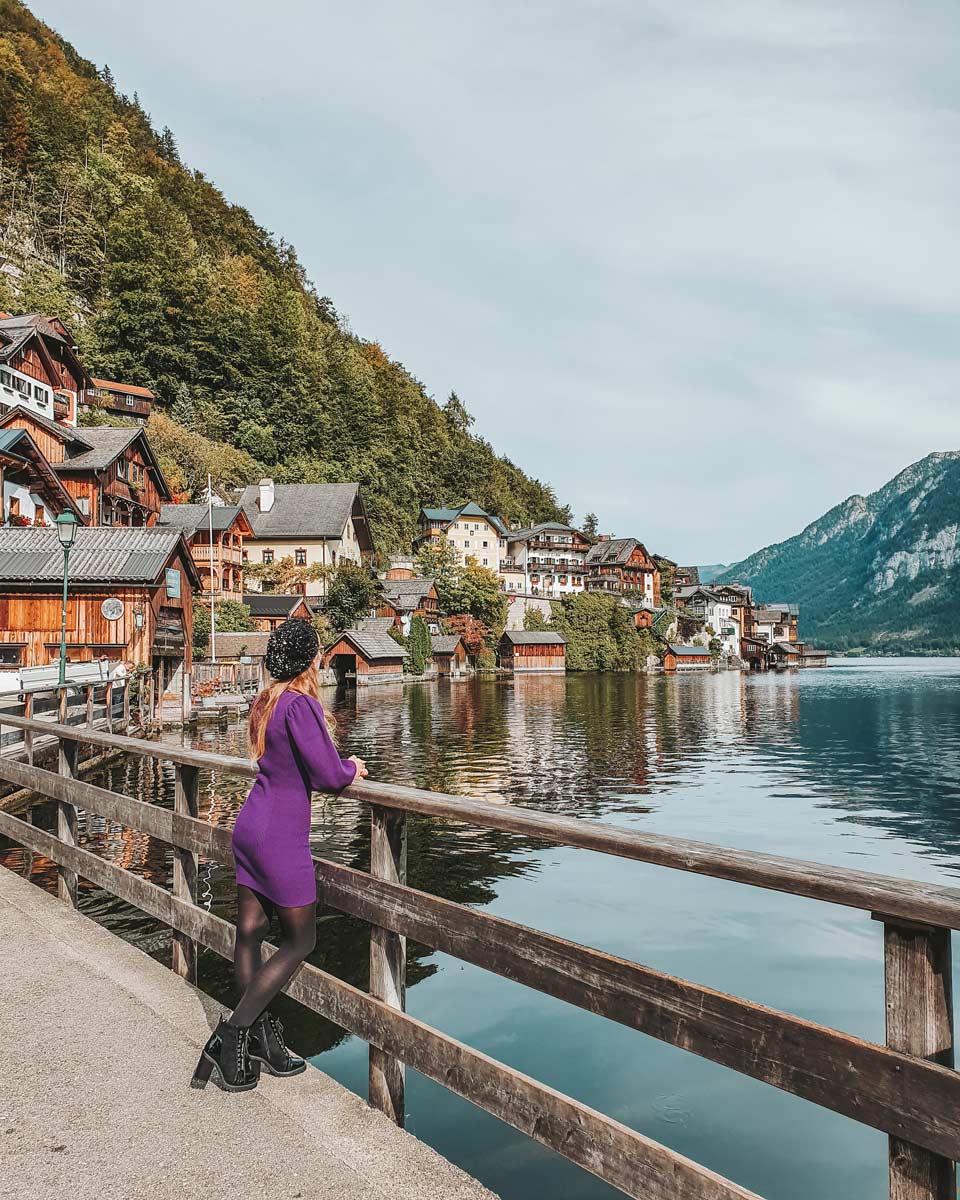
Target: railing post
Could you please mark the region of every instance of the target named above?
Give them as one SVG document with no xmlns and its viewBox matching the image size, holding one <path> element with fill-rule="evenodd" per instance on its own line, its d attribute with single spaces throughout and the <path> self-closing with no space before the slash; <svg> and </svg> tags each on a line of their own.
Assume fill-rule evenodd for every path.
<svg viewBox="0 0 960 1200">
<path fill-rule="evenodd" d="M 113 733 L 114 729 L 113 714 L 113 686 L 112 682 L 107 682 L 104 688 L 106 728 L 109 733 Z"/>
<path fill-rule="evenodd" d="M 129 675 L 125 679 L 123 685 L 123 731 L 125 735 L 129 735 L 131 726 L 131 679 Z"/>
<path fill-rule="evenodd" d="M 195 853 L 174 847 L 173 852 L 173 896 L 196 904 L 198 865 L 198 857 Z M 175 768 L 175 784 L 174 813 L 196 818 L 199 811 L 199 770 L 195 767 L 177 764 Z M 195 940 L 174 930 L 172 937 L 172 970 L 192 984 L 197 982 L 197 944 Z"/>
<path fill-rule="evenodd" d="M 951 962 L 951 933 L 949 929 L 922 925 L 874 914 L 884 925 L 886 1037 L 889 1048 L 950 1067 L 954 1064 Z M 955 1164 L 947 1158 L 892 1136 L 889 1140 L 889 1200 L 957 1200 Z"/>
<path fill-rule="evenodd" d="M 23 732 L 23 739 L 27 760 L 30 765 L 34 765 L 33 731 L 28 729 Z M 25 718 L 32 719 L 34 715 L 34 693 L 27 692 L 24 697 L 23 714 Z"/>
<path fill-rule="evenodd" d="M 91 728 L 94 723 L 94 685 L 90 684 L 85 687 L 86 697 L 86 725 Z"/>
<path fill-rule="evenodd" d="M 57 835 L 60 841 L 67 845 L 76 845 L 77 825 L 77 810 L 74 805 L 63 801 L 57 801 Z M 78 744 L 63 738 L 58 738 L 58 765 L 59 775 L 74 780 L 77 776 Z M 76 873 L 61 865 L 58 869 L 58 897 L 65 902 L 77 908 L 78 877 Z M 65 705 L 66 687 L 62 691 L 60 710 L 65 716 Z"/>
<path fill-rule="evenodd" d="M 405 1008 L 406 938 L 381 927 L 372 926 L 370 937 L 370 994 L 402 1012 Z M 374 805 L 371 809 L 371 876 L 403 885 L 406 881 L 406 813 Z M 404 1086 L 404 1064 L 371 1045 L 369 1049 L 368 1099 L 371 1105 L 383 1112 L 402 1128 L 405 1121 Z"/>
</svg>

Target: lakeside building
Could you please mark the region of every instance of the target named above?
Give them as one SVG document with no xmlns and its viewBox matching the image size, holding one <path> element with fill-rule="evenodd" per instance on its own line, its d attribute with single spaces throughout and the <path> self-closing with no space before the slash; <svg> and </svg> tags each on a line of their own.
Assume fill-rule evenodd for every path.
<svg viewBox="0 0 960 1200">
<path fill-rule="evenodd" d="M 158 527 L 172 526 L 179 528 L 187 539 L 192 557 L 201 581 L 201 589 L 206 597 L 214 596 L 219 600 L 242 601 L 244 592 L 243 569 L 244 539 L 253 533 L 243 509 L 239 506 L 195 504 L 166 504 L 161 506 Z"/>
<path fill-rule="evenodd" d="M 434 635 L 431 639 L 431 646 L 432 656 L 438 676 L 443 677 L 457 678 L 467 674 L 469 669 L 467 652 L 460 635 L 455 634 L 449 635 Z"/>
<path fill-rule="evenodd" d="M 729 585 L 719 588 L 708 587 L 700 585 L 685 585 L 675 589 L 675 600 L 686 612 L 711 629 L 720 643 L 722 658 L 740 657 L 745 617 L 749 619 L 752 603 L 748 589 Z"/>
<path fill-rule="evenodd" d="M 142 426 L 97 426 L 80 429 L 57 423 L 21 406 L 15 406 L 0 416 L 0 429 L 18 428 L 27 430 L 75 502 L 89 525 L 141 527 L 155 525 L 162 505 L 173 498 Z"/>
<path fill-rule="evenodd" d="M 666 647 L 663 656 L 663 667 L 666 672 L 672 673 L 678 671 L 710 669 L 713 665 L 713 660 L 710 653 L 709 648 L 703 646 L 676 644 L 672 644 Z"/>
<path fill-rule="evenodd" d="M 771 644 L 777 641 L 797 642 L 799 638 L 798 626 L 799 620 L 798 605 L 778 603 L 765 603 L 754 610 L 749 632 L 753 636 L 765 640 Z"/>
<path fill-rule="evenodd" d="M 154 674 L 158 693 L 175 712 L 189 711 L 189 675 L 192 664 L 192 593 L 200 583 L 183 534 L 177 529 L 79 527 L 71 553 L 66 638 L 69 662 L 126 661 L 148 665 Z M 63 553 L 55 528 L 4 528 L 0 529 L 0 660 L 4 667 L 41 666 L 59 660 L 63 567 Z"/>
<path fill-rule="evenodd" d="M 527 528 L 509 531 L 506 536 L 506 554 L 502 556 L 499 571 L 504 591 L 555 598 L 584 591 L 589 568 L 586 562 L 592 543 L 583 533 L 571 526 L 555 522 L 543 522 Z"/>
<path fill-rule="evenodd" d="M 500 573 L 502 559 L 506 554 L 508 532 L 500 518 L 487 512 L 471 501 L 456 507 L 421 508 L 418 521 L 419 531 L 413 541 L 414 554 L 424 545 L 436 539 L 445 539 L 455 548 L 461 562 L 473 555 L 479 564 Z"/>
<path fill-rule="evenodd" d="M 245 487 L 239 502 L 253 533 L 245 538 L 245 561 L 270 565 L 290 557 L 296 566 L 334 568 L 345 560 L 363 564 L 372 560 L 374 548 L 368 520 L 357 484 L 275 484 L 272 478 L 263 478 L 258 484 Z M 302 584 L 302 594 L 309 596 L 325 595 L 326 579 L 320 578 Z M 248 586 L 251 591 L 264 591 L 263 583 L 250 577 Z"/>
<path fill-rule="evenodd" d="M 506 630 L 501 638 L 498 649 L 500 665 L 505 669 L 518 673 L 524 672 L 548 672 L 561 673 L 566 671 L 566 641 L 559 633 L 542 631 Z"/>
<path fill-rule="evenodd" d="M 660 569 L 641 541 L 634 538 L 622 538 L 616 539 L 604 536 L 591 547 L 586 557 L 585 563 L 587 570 L 586 589 L 592 591 L 602 591 L 623 595 L 641 595 L 655 606 L 660 606 Z"/>
<path fill-rule="evenodd" d="M 329 647 L 323 652 L 322 661 L 323 668 L 333 671 L 337 682 L 365 686 L 375 683 L 402 682 L 404 661 L 408 656 L 408 651 L 386 633 L 377 631 L 347 630 Z"/>
</svg>

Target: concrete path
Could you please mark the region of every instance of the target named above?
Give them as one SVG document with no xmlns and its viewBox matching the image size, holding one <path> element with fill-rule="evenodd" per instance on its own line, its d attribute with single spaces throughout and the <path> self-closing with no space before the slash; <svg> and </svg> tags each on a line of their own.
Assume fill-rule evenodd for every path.
<svg viewBox="0 0 960 1200">
<path fill-rule="evenodd" d="M 187 1086 L 201 1046 L 220 1012 L 214 1002 L 176 977 L 170 970 L 9 871 L 0 867 L 0 1192 L 4 1200 L 181 1200 L 299 1200 L 496 1200 L 494 1195 L 315 1068 L 287 1081 L 266 1077 L 252 1094 L 226 1094 L 212 1084 L 202 1093 Z"/>
</svg>

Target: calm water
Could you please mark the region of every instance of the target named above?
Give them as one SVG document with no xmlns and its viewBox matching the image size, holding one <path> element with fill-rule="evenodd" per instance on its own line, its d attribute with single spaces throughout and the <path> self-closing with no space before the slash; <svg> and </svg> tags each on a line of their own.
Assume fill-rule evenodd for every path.
<svg viewBox="0 0 960 1200">
<path fill-rule="evenodd" d="M 859 660 L 798 674 L 661 677 L 571 676 L 382 688 L 335 702 L 345 752 L 363 754 L 374 777 L 470 795 L 499 794 L 505 801 L 635 828 L 955 885 L 960 861 L 960 660 Z M 410 881 L 414 886 L 874 1040 L 883 1041 L 882 931 L 867 914 L 473 828 L 415 819 L 410 836 Z M 410 947 L 408 1008 L 415 1016 L 654 1137 L 773 1200 L 877 1200 L 886 1195 L 885 1137 L 781 1092 L 422 947 Z M 411 1071 L 408 1078 L 409 1128 L 508 1199 L 599 1200 L 619 1194 Z M 284 1012 L 294 1046 L 316 1055 L 322 1068 L 362 1095 L 366 1085 L 366 1047 L 291 1003 Z M 367 818 L 360 805 L 340 800 L 315 807 L 315 851 L 360 868 L 368 864 Z M 169 852 L 145 838 L 91 817 L 81 829 L 88 847 L 159 882 L 169 880 Z M 315 963 L 362 987 L 366 985 L 367 928 L 347 917 L 324 913 Z M 153 953 L 167 955 L 167 935 L 137 913 L 91 889 L 83 897 L 86 910 Z M 131 760 L 100 774 L 97 782 L 147 798 L 172 802 L 172 770 Z M 201 816 L 229 825 L 245 795 L 241 781 L 204 778 Z M 211 864 L 202 870 L 203 896 L 216 912 L 232 916 L 232 878 Z M 200 747 L 230 751 L 242 746 L 242 729 L 222 726 L 196 736 Z M 202 986 L 227 998 L 228 970 L 214 955 L 202 957 Z M 52 880 L 50 865 L 38 860 L 31 871 L 39 883 Z M 31 869 L 15 849 L 3 861 L 20 870 Z"/>
</svg>

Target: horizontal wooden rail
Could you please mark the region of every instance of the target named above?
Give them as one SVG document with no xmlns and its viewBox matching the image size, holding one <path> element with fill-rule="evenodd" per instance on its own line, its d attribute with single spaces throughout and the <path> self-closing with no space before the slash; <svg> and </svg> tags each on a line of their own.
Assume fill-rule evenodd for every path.
<svg viewBox="0 0 960 1200">
<path fill-rule="evenodd" d="M 285 990 L 295 999 L 316 1012 L 561 1154 L 636 1200 L 760 1200 L 756 1195 L 647 1137 L 436 1030 L 307 963 L 300 968 Z M 224 957 L 232 960 L 235 931 L 231 924 L 88 851 L 60 842 L 56 837 L 8 813 L 0 812 L 0 832 L 108 891 Z M 275 947 L 264 945 L 265 953 L 274 953 Z"/>
<path fill-rule="evenodd" d="M 344 794 L 369 803 L 517 834 L 550 843 L 570 846 L 767 889 L 951 929 L 960 929 L 960 889 L 761 853 L 719 847 L 714 845 L 541 812 L 530 808 L 500 805 L 481 800 L 366 780 L 347 787 Z M 82 741 L 178 764 L 252 779 L 257 770 L 250 760 L 39 720 L 1 714 L 0 724 L 52 733 L 67 740 Z"/>
<path fill-rule="evenodd" d="M 949 1158 L 960 1158 L 960 1075 L 953 1070 L 603 952 L 315 857 L 319 899 L 334 908 L 632 1028 Z M 19 762 L 0 761 L 0 778 L 134 828 L 180 849 L 229 866 L 234 863 L 229 829 Z"/>
</svg>

